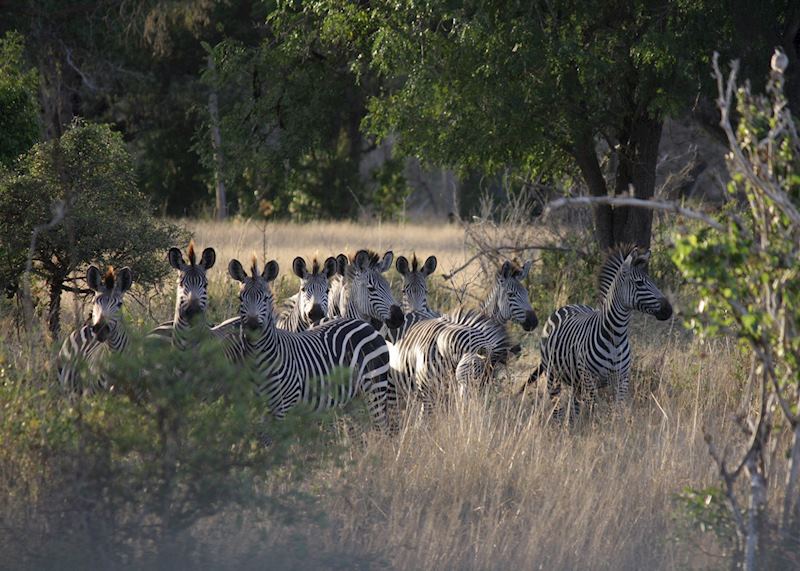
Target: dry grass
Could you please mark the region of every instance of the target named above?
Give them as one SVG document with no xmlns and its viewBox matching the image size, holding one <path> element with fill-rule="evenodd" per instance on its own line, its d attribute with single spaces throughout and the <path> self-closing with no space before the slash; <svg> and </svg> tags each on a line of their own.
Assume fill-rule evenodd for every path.
<svg viewBox="0 0 800 571">
<path fill-rule="evenodd" d="M 596 412 L 569 428 L 548 422 L 551 409 L 539 387 L 523 398 L 513 395 L 538 359 L 537 336 L 515 331 L 523 345 L 523 355 L 504 372 L 496 387 L 473 394 L 424 422 L 411 410 L 399 436 L 391 438 L 357 429 L 340 433 L 346 450 L 344 462 L 316 470 L 297 488 L 275 483 L 266 485 L 269 493 L 283 495 L 304 492 L 314 500 L 288 520 L 258 513 L 227 513 L 204 522 L 194 530 L 199 558 L 212 557 L 236 567 L 450 569 L 702 569 L 728 566 L 711 537 L 685 532 L 688 523 L 674 498 L 686 486 L 701 488 L 718 482 L 703 439 L 704 428 L 721 444 L 741 441 L 730 419 L 741 401 L 745 359 L 733 343 L 723 339 L 703 343 L 686 335 L 677 320 L 663 325 L 639 315 L 634 322 L 633 402 L 621 410 L 603 401 Z M 324 256 L 365 246 L 400 253 L 438 254 L 442 270 L 452 268 L 468 258 L 460 228 L 386 225 L 369 228 L 348 224 L 271 224 L 263 230 L 250 223 L 191 222 L 198 245 L 216 247 L 219 267 L 212 270 L 211 291 L 214 318 L 235 314 L 235 298 L 224 268 L 230 258 L 261 252 L 263 240 L 268 258 L 277 258 L 285 274 L 294 255 Z M 172 313 L 171 285 L 160 297 L 130 305 L 134 321 L 143 325 Z M 293 278 L 283 289 L 295 288 Z M 778 467 L 772 477 L 783 478 Z"/>
</svg>

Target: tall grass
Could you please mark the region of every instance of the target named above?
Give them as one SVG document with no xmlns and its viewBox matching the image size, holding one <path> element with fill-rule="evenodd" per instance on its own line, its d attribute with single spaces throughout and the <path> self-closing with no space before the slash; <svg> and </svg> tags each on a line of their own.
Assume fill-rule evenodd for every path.
<svg viewBox="0 0 800 571">
<path fill-rule="evenodd" d="M 538 359 L 537 332 L 531 335 L 514 330 L 523 347 L 522 356 L 501 373 L 495 386 L 473 391 L 429 418 L 421 418 L 415 405 L 406 410 L 399 434 L 390 437 L 370 431 L 356 404 L 340 415 L 333 438 L 343 451 L 335 461 L 313 462 L 301 481 L 274 474 L 262 481 L 260 494 L 283 499 L 281 511 L 232 507 L 198 522 L 180 537 L 190 548 L 184 565 L 228 568 L 563 569 L 703 569 L 727 566 L 724 547 L 687 515 L 679 495 L 685 487 L 701 489 L 718 481 L 703 438 L 707 431 L 720 446 L 741 440 L 731 417 L 739 409 L 744 389 L 746 358 L 735 343 L 727 339 L 701 341 L 686 334 L 678 320 L 663 324 L 639 315 L 634 321 L 632 396 L 630 403 L 619 408 L 602 399 L 596 412 L 567 427 L 550 422 L 551 407 L 542 386 L 530 388 L 523 397 L 515 395 Z M 436 254 L 453 268 L 467 258 L 461 231 L 454 227 L 390 226 L 369 229 L 349 224 L 318 224 L 306 226 L 269 225 L 264 236 L 268 258 L 277 258 L 285 274 L 294 255 L 328 255 L 365 246 L 403 253 Z M 191 226 L 200 245 L 217 248 L 218 267 L 211 270 L 212 319 L 219 320 L 236 312 L 234 289 L 224 274 L 228 259 L 259 253 L 263 230 L 252 224 L 195 222 Z M 55 382 L 50 357 L 55 351 L 45 345 L 34 357 L 9 332 L 12 320 L 5 316 L 0 382 L 29 383 L 44 389 Z M 127 305 L 131 323 L 144 329 L 172 314 L 172 286 L 166 283 L 161 293 L 143 292 Z M 36 516 L 47 526 L 47 508 L 33 495 L 4 499 L 4 505 Z M 9 511 L 1 519 L 4 534 L 20 533 L 19 518 Z M 1 453 L 13 457 L 15 444 L 6 433 Z M 456 301 L 440 281 L 439 300 L 452 304 Z M 472 288 L 489 285 L 487 276 L 474 275 Z M 283 283 L 281 295 L 288 295 L 296 285 L 294 277 Z M 0 480 L 0 495 L 20 489 Z M 569 292 L 566 273 L 554 289 Z M 550 308 L 536 308 L 543 320 Z M 314 448 L 295 452 L 314 456 Z"/>
</svg>

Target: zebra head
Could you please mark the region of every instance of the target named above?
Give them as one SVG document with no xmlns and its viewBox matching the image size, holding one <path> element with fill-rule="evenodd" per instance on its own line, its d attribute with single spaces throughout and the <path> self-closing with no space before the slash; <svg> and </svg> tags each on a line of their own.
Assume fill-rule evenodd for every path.
<svg viewBox="0 0 800 571">
<path fill-rule="evenodd" d="M 251 266 L 251 276 L 247 275 L 241 263 L 235 259 L 231 260 L 228 267 L 229 275 L 235 280 L 241 283 L 239 295 L 240 304 L 239 311 L 242 327 L 242 331 L 260 332 L 274 324 L 273 307 L 273 296 L 270 283 L 277 277 L 279 270 L 278 262 L 272 260 L 265 265 L 263 272 L 258 271 L 256 256 L 253 256 Z"/>
<path fill-rule="evenodd" d="M 168 258 L 171 266 L 180 272 L 177 284 L 177 289 L 175 315 L 175 322 L 187 324 L 197 316 L 205 313 L 208 303 L 208 280 L 205 272 L 215 264 L 215 252 L 213 248 L 206 248 L 202 253 L 200 260 L 196 260 L 194 242 L 191 241 L 187 252 L 189 263 L 186 263 L 180 250 L 175 247 L 169 249 Z"/>
<path fill-rule="evenodd" d="M 306 322 L 315 324 L 328 314 L 328 294 L 329 280 L 337 273 L 337 260 L 332 257 L 327 258 L 322 268 L 316 258 L 312 261 L 312 267 L 309 273 L 305 260 L 301 257 L 296 257 L 293 262 L 293 271 L 301 280 L 297 301 L 299 313 Z"/>
<path fill-rule="evenodd" d="M 629 310 L 637 310 L 644 313 L 654 315 L 657 319 L 662 321 L 670 318 L 673 310 L 671 304 L 655 284 L 647 272 L 647 264 L 650 258 L 651 251 L 640 253 L 638 247 L 631 245 L 621 245 L 610 252 L 600 272 L 600 292 L 604 299 L 608 299 L 613 294 L 616 300 Z"/>
<path fill-rule="evenodd" d="M 96 266 L 90 265 L 87 271 L 86 280 L 91 290 L 95 292 L 92 309 L 91 328 L 93 333 L 100 342 L 104 342 L 115 333 L 120 325 L 122 318 L 121 312 L 124 293 L 132 286 L 132 274 L 128 266 L 116 271 L 111 266 L 104 276 Z"/>
<path fill-rule="evenodd" d="M 403 308 L 406 312 L 419 311 L 430 311 L 427 299 L 427 277 L 434 272 L 437 266 L 437 260 L 435 256 L 429 256 L 420 269 L 419 262 L 415 254 L 413 255 L 411 263 L 403 256 L 399 257 L 396 262 L 396 269 L 403 277 Z"/>
<path fill-rule="evenodd" d="M 347 309 L 347 316 L 370 321 L 374 320 L 385 322 L 388 327 L 394 329 L 400 327 L 404 320 L 404 314 L 393 298 L 388 282 L 382 274 L 390 267 L 393 259 L 393 252 L 387 251 L 381 259 L 376 253 L 360 249 L 352 258 L 345 272 L 345 305 Z"/>
<path fill-rule="evenodd" d="M 502 322 L 514 321 L 520 324 L 525 331 L 532 331 L 538 324 L 538 319 L 529 301 L 527 289 L 520 281 L 526 279 L 533 261 L 529 260 L 521 267 L 510 261 L 505 261 L 498 273 L 495 285 L 484 305 L 484 312 Z"/>
</svg>

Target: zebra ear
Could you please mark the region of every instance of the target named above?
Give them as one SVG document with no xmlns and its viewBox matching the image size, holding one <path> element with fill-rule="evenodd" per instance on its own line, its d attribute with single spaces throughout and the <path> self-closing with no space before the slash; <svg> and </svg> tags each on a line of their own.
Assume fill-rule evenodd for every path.
<svg viewBox="0 0 800 571">
<path fill-rule="evenodd" d="M 530 269 L 532 265 L 532 260 L 527 260 L 524 264 L 520 271 L 519 271 L 515 277 L 519 280 L 524 280 L 528 275 Z"/>
<path fill-rule="evenodd" d="M 173 247 L 168 250 L 168 259 L 171 266 L 175 269 L 181 271 L 186 265 L 181 252 L 179 248 Z"/>
<path fill-rule="evenodd" d="M 279 265 L 275 260 L 271 260 L 266 264 L 262 273 L 262 277 L 268 282 L 273 281 L 277 277 L 279 270 Z"/>
<path fill-rule="evenodd" d="M 132 282 L 132 273 L 129 267 L 125 267 L 120 270 L 116 272 L 115 286 L 121 294 L 130 289 Z"/>
<path fill-rule="evenodd" d="M 359 272 L 365 271 L 369 266 L 370 254 L 365 250 L 359 250 L 356 255 L 354 260 L 354 264 L 356 268 Z"/>
<path fill-rule="evenodd" d="M 324 271 L 326 278 L 330 280 L 337 272 L 337 261 L 334 257 L 329 257 L 325 260 L 324 267 Z"/>
<path fill-rule="evenodd" d="M 508 260 L 503 263 L 499 273 L 501 277 L 506 278 L 510 277 L 511 269 L 511 264 Z"/>
<path fill-rule="evenodd" d="M 340 275 L 344 276 L 349 262 L 348 258 L 345 254 L 341 253 L 336 257 L 337 271 Z"/>
<path fill-rule="evenodd" d="M 208 248 L 204 249 L 202 253 L 201 258 L 199 265 L 203 267 L 206 271 L 214 266 L 216 258 L 215 250 L 209 246 Z"/>
<path fill-rule="evenodd" d="M 301 257 L 297 256 L 293 261 L 292 268 L 295 275 L 301 279 L 306 279 L 308 273 L 305 260 Z"/>
<path fill-rule="evenodd" d="M 651 251 L 647 250 L 646 252 L 637 256 L 636 257 L 632 265 L 639 266 L 644 266 L 648 263 L 651 256 Z"/>
<path fill-rule="evenodd" d="M 378 267 L 380 273 L 386 272 L 391 266 L 394 256 L 393 251 L 387 251 L 381 261 Z"/>
<path fill-rule="evenodd" d="M 407 258 L 401 255 L 398 258 L 395 265 L 397 270 L 401 275 L 405 276 L 408 272 L 409 265 Z"/>
<path fill-rule="evenodd" d="M 437 258 L 431 254 L 426 260 L 422 269 L 423 273 L 427 276 L 433 273 L 437 266 Z"/>
<path fill-rule="evenodd" d="M 102 285 L 102 275 L 99 269 L 95 265 L 90 265 L 87 271 L 86 281 L 91 289 L 96 292 L 99 291 Z"/>
<path fill-rule="evenodd" d="M 241 263 L 236 259 L 232 259 L 229 263 L 228 268 L 228 272 L 232 279 L 240 282 L 244 282 L 247 276 L 245 271 Z"/>
</svg>

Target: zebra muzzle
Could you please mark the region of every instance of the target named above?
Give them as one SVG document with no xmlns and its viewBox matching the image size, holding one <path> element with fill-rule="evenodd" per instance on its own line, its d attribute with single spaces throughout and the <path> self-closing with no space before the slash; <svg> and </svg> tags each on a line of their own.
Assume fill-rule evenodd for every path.
<svg viewBox="0 0 800 571">
<path fill-rule="evenodd" d="M 93 325 L 92 330 L 96 337 L 99 341 L 104 342 L 108 337 L 110 333 L 110 327 L 108 323 L 104 321 L 102 321 Z"/>
<path fill-rule="evenodd" d="M 654 315 L 658 320 L 663 321 L 667 320 L 671 317 L 673 313 L 673 309 L 670 303 L 666 299 L 662 299 L 659 309 Z"/>
<path fill-rule="evenodd" d="M 524 321 L 522 324 L 522 328 L 526 331 L 531 331 L 537 327 L 538 323 L 538 319 L 533 310 L 526 311 L 526 316 Z"/>
<path fill-rule="evenodd" d="M 313 304 L 308 314 L 308 318 L 310 322 L 316 324 L 326 315 L 319 304 Z"/>
<path fill-rule="evenodd" d="M 401 308 L 396 305 L 391 305 L 389 313 L 389 318 L 385 320 L 386 325 L 391 329 L 395 329 L 400 327 L 404 321 L 404 315 Z"/>
</svg>

